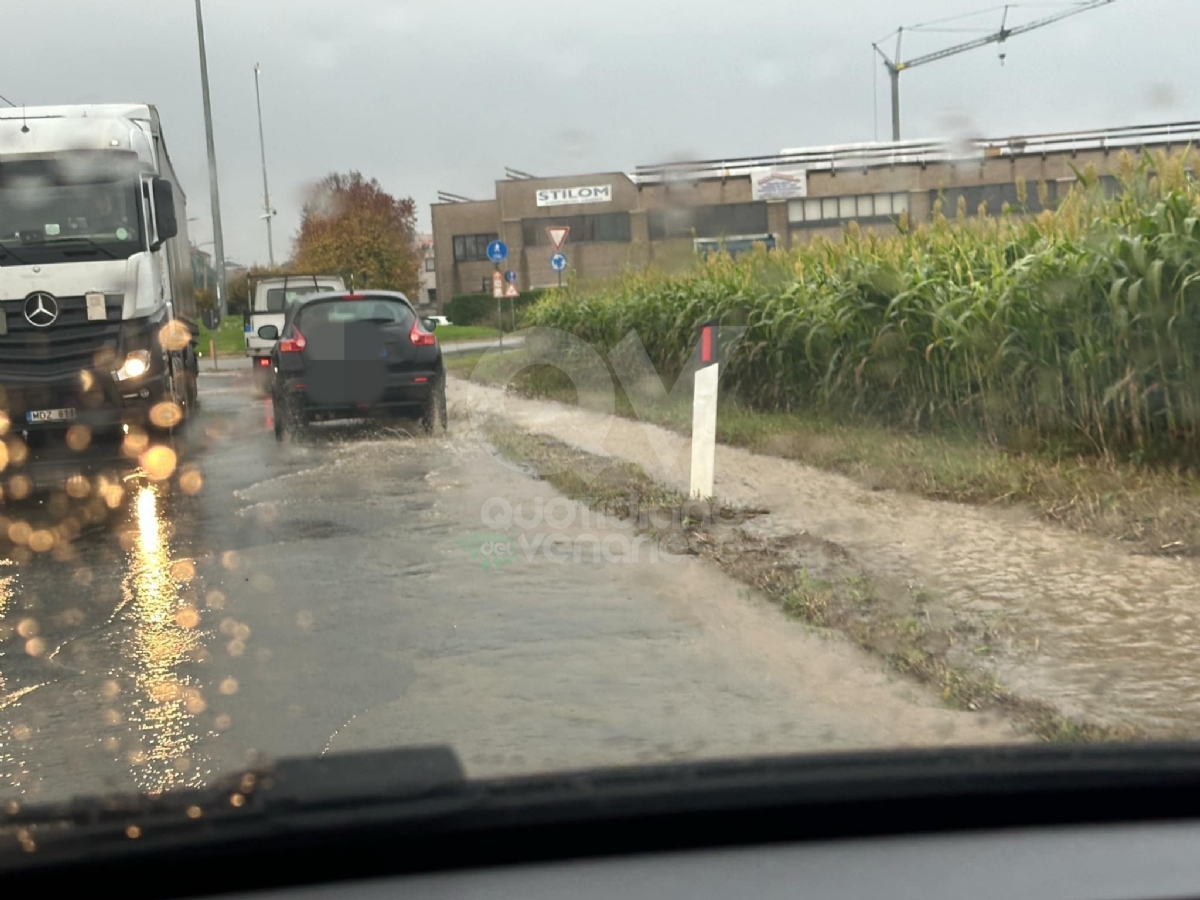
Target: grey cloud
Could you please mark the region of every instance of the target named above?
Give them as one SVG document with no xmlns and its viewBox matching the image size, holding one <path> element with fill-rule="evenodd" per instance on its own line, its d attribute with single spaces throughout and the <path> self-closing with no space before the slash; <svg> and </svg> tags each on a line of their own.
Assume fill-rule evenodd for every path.
<svg viewBox="0 0 1200 900">
<path fill-rule="evenodd" d="M 276 246 L 287 248 L 297 226 L 305 186 L 331 170 L 362 169 L 395 193 L 415 197 L 425 222 L 437 189 L 486 197 L 506 164 L 544 175 L 621 168 L 683 156 L 749 155 L 802 145 L 867 140 L 888 133 L 887 79 L 871 57 L 870 42 L 897 27 L 992 4 L 959 0 L 761 0 L 740 5 L 710 0 L 609 0 L 603 4 L 573 0 L 477 0 L 409 2 L 390 0 L 205 0 L 227 251 L 240 262 L 266 258 L 252 67 L 262 62 L 264 112 L 277 222 Z M 905 135 L 936 136 L 954 129 L 956 115 L 982 134 L 1003 134 L 1127 124 L 1188 115 L 1197 108 L 1198 68 L 1192 36 L 1200 30 L 1200 5 L 1192 0 L 1120 0 L 1110 7 L 1007 43 L 1004 67 L 992 47 L 904 73 L 902 83 Z M 5 33 L 23 37 L 6 45 L 0 93 L 29 104 L 145 100 L 159 105 L 193 216 L 206 216 L 208 192 L 193 6 L 189 0 L 58 0 L 43 4 L 6 4 Z M 905 38 L 912 53 L 944 46 L 969 35 L 929 34 Z M 210 238 L 204 221 L 191 224 L 197 241 Z"/>
</svg>

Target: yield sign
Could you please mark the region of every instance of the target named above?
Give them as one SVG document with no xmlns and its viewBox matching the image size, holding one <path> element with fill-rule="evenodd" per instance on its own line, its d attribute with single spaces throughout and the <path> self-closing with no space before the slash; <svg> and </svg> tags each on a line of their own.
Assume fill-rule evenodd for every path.
<svg viewBox="0 0 1200 900">
<path fill-rule="evenodd" d="M 509 283 L 505 291 L 505 297 L 512 298 L 520 296 L 515 283 Z"/>
<path fill-rule="evenodd" d="M 550 226 L 545 229 L 556 251 L 561 250 L 565 243 L 569 234 L 570 228 L 567 226 Z"/>
</svg>

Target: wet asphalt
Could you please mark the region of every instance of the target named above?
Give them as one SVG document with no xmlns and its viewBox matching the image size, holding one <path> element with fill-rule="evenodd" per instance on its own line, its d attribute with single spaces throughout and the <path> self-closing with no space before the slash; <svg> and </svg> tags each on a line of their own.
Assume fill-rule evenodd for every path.
<svg viewBox="0 0 1200 900">
<path fill-rule="evenodd" d="M 892 681 L 851 650 L 811 636 L 695 558 L 664 558 L 607 524 L 597 534 L 610 541 L 602 558 L 594 553 L 597 525 L 530 473 L 506 463 L 454 413 L 446 436 L 419 436 L 416 422 L 328 426 L 298 441 L 275 442 L 268 401 L 253 396 L 246 368 L 202 376 L 202 409 L 189 427 L 181 465 L 158 484 L 134 473 L 122 486 L 123 499 L 103 522 L 82 525 L 76 538 L 33 553 L 28 535 L 63 511 L 28 502 L 3 508 L 8 532 L 23 540 L 0 553 L 0 799 L 41 800 L 201 785 L 260 759 L 402 745 L 451 743 L 472 776 L 756 753 L 997 739 L 999 725 L 981 727 Z M 482 515 L 496 500 L 527 512 L 557 507 L 518 532 Z M 507 559 L 494 554 L 497 541 L 510 548 Z"/>
</svg>

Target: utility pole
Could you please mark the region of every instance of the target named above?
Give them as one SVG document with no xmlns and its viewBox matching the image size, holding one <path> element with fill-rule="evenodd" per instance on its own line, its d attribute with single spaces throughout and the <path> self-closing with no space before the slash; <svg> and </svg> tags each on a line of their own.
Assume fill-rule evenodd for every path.
<svg viewBox="0 0 1200 900">
<path fill-rule="evenodd" d="M 209 87 L 206 51 L 201 0 L 195 0 L 199 48 L 203 103 L 205 119 L 210 188 L 211 213 L 213 222 L 214 248 L 217 284 L 218 308 L 222 316 L 227 315 L 228 309 L 223 235 L 221 221 L 217 166 Z"/>
<path fill-rule="evenodd" d="M 271 204 L 269 190 L 262 115 L 260 87 L 260 76 L 261 66 L 256 62 L 254 69 L 255 75 L 256 97 L 262 166 L 264 215 L 267 231 L 269 265 L 274 269 L 275 263 L 273 248 L 272 219 L 276 213 Z"/>
<path fill-rule="evenodd" d="M 888 71 L 891 85 L 892 121 L 892 141 L 901 141 L 899 77 L 902 71 L 992 44 L 1002 44 L 1010 38 L 1051 24 L 1072 16 L 1113 3 L 1116 0 L 1082 0 L 1066 10 L 1011 28 L 1007 27 L 1007 18 L 1010 7 L 1018 4 L 1004 5 L 1002 20 L 997 31 L 969 41 L 907 60 L 901 60 L 901 44 L 905 28 L 900 28 L 895 32 L 896 44 L 893 56 L 889 57 L 876 43 L 872 44 Z M 912 26 L 909 30 L 918 30 L 954 19 L 963 19 L 976 13 L 953 15 L 947 18 L 917 26 Z M 1000 58 L 1002 65 L 1006 55 L 1001 51 Z"/>
</svg>

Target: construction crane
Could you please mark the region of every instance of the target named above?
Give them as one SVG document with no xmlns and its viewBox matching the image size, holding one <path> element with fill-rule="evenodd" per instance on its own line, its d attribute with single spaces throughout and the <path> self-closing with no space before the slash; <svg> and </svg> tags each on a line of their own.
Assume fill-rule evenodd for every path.
<svg viewBox="0 0 1200 900">
<path fill-rule="evenodd" d="M 878 53 L 889 73 L 891 85 L 892 137 L 894 141 L 900 141 L 900 112 L 899 77 L 901 72 L 919 66 L 992 44 L 1002 44 L 1010 38 L 1051 24 L 1081 13 L 1113 3 L 1116 0 L 1086 0 L 1060 12 L 1011 28 L 1006 27 L 1009 9 L 1020 4 L 1008 4 L 1004 6 L 1000 30 L 966 42 L 907 60 L 901 60 L 901 46 L 904 29 L 899 27 L 896 32 L 896 45 L 894 57 L 889 57 L 879 46 L 878 42 L 872 44 L 874 50 Z M 1000 58 L 1002 65 L 1005 55 L 1002 51 Z M 915 26 L 912 30 L 924 26 Z"/>
</svg>

